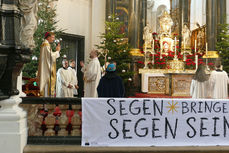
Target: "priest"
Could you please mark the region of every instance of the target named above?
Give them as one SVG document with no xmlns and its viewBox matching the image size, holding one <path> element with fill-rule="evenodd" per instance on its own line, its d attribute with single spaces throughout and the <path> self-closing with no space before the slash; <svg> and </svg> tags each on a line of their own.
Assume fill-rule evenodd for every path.
<svg viewBox="0 0 229 153">
<path fill-rule="evenodd" d="M 61 55 L 59 54 L 61 47 L 59 43 L 56 47 L 56 51 L 54 52 L 53 52 L 50 44 L 54 42 L 55 38 L 55 34 L 52 32 L 46 32 L 45 37 L 45 39 L 41 46 L 40 53 L 39 63 L 38 72 L 38 77 L 37 75 L 38 82 L 40 89 L 40 96 L 48 97 L 49 96 L 54 96 L 55 91 L 56 77 L 56 59 Z"/>
<path fill-rule="evenodd" d="M 93 50 L 90 52 L 90 56 L 91 60 L 87 66 L 86 67 L 82 60 L 80 63 L 80 64 L 82 68 L 81 70 L 84 74 L 84 97 L 98 97 L 97 91 L 97 87 L 99 83 L 101 76 L 101 68 L 100 63 L 98 59 L 98 52 L 97 50 Z"/>
<path fill-rule="evenodd" d="M 227 99 L 228 97 L 228 87 L 229 79 L 227 73 L 221 69 L 221 65 L 220 64 L 216 64 L 216 70 L 212 71 L 210 76 L 210 80 L 212 91 L 212 98 L 217 99 Z"/>
<path fill-rule="evenodd" d="M 70 67 L 67 68 L 72 72 L 73 78 L 73 86 L 74 84 L 73 89 L 73 94 L 75 98 L 78 94 L 77 88 L 78 90 L 78 87 L 79 89 L 78 84 L 77 74 L 75 68 L 76 63 L 75 65 L 75 60 L 71 59 L 70 62 Z"/>
<path fill-rule="evenodd" d="M 64 60 L 62 61 L 63 67 L 58 69 L 57 75 L 56 88 L 56 97 L 73 97 L 74 81 L 74 79 L 72 71 L 69 69 L 68 68 L 68 61 L 66 60 Z"/>
</svg>

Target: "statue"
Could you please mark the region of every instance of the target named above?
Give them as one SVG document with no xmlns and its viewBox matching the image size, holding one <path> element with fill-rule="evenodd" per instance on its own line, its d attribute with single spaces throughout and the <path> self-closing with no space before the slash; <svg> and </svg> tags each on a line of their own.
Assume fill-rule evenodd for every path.
<svg viewBox="0 0 229 153">
<path fill-rule="evenodd" d="M 203 42 L 202 44 L 204 37 L 204 32 L 202 28 L 198 33 L 197 36 L 197 48 L 201 50 L 203 47 Z"/>
<path fill-rule="evenodd" d="M 151 48 L 151 42 L 153 38 L 152 33 L 152 32 L 148 23 L 147 24 L 144 28 L 143 39 L 145 42 L 145 46 L 149 48 Z"/>
<path fill-rule="evenodd" d="M 19 7 L 20 9 L 23 13 L 22 24 L 20 33 L 21 37 L 21 40 L 23 47 L 30 48 L 32 48 L 31 49 L 35 47 L 35 44 L 33 38 L 34 32 L 36 31 L 37 27 L 37 10 L 38 12 L 37 0 L 19 0 Z"/>
<path fill-rule="evenodd" d="M 160 18 L 160 31 L 161 35 L 170 36 L 171 36 L 171 28 L 173 24 L 172 18 L 171 17 L 168 13 L 167 11 L 164 11 L 162 16 Z"/>
<path fill-rule="evenodd" d="M 184 49 L 187 48 L 185 49 L 190 48 L 191 44 L 191 39 L 190 41 L 191 36 L 191 32 L 187 26 L 186 24 L 185 24 L 182 30 L 183 41 L 183 45 Z"/>
</svg>

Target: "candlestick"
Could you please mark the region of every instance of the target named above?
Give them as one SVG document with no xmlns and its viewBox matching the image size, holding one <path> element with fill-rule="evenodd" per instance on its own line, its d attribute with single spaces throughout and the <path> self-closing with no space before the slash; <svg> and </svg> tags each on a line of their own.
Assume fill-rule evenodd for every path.
<svg viewBox="0 0 229 153">
<path fill-rule="evenodd" d="M 145 69 L 149 68 L 147 66 L 147 60 L 146 59 L 147 53 L 146 49 L 147 51 L 146 42 L 145 45 L 145 51 L 144 52 L 145 56 L 144 65 L 144 69 Z"/>
<path fill-rule="evenodd" d="M 206 41 L 206 66 L 208 70 L 208 43 Z"/>
<path fill-rule="evenodd" d="M 195 40 L 195 56 L 196 54 L 196 48 L 197 40 Z"/>
<path fill-rule="evenodd" d="M 153 60 L 152 62 L 153 66 L 155 61 L 154 60 L 154 53 L 153 55 Z"/>
<path fill-rule="evenodd" d="M 161 39 L 160 44 L 160 51 L 162 55 L 162 48 L 163 50 L 162 41 Z"/>
<path fill-rule="evenodd" d="M 208 54 L 208 43 L 206 43 L 206 57 Z"/>
<path fill-rule="evenodd" d="M 184 52 L 185 50 L 185 46 L 186 48 L 185 43 L 185 39 L 184 37 L 183 43 L 184 47 Z"/>
<path fill-rule="evenodd" d="M 176 55 L 176 36 L 175 38 L 175 57 Z"/>
<path fill-rule="evenodd" d="M 198 67 L 198 55 L 195 55 L 196 67 L 196 71 Z"/>
<path fill-rule="evenodd" d="M 154 38 L 153 41 L 152 51 L 154 54 Z"/>
</svg>

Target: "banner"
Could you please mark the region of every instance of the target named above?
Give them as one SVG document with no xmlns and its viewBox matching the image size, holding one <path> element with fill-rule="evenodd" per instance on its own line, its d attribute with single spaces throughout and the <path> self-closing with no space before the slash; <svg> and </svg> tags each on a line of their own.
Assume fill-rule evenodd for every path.
<svg viewBox="0 0 229 153">
<path fill-rule="evenodd" d="M 82 98 L 82 146 L 204 146 L 229 145 L 229 105 L 228 100 L 206 99 L 148 99 L 144 98 L 140 99 L 130 98 Z"/>
</svg>

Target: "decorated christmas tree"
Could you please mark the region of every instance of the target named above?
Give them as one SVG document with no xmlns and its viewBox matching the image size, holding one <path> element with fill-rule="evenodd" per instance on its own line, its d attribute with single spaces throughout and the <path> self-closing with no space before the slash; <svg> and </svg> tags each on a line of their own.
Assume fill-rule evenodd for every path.
<svg viewBox="0 0 229 153">
<path fill-rule="evenodd" d="M 227 23 L 223 24 L 220 24 L 219 27 L 219 32 L 217 39 L 216 47 L 217 51 L 219 51 L 222 62 L 223 68 L 228 74 L 229 72 L 229 24 L 225 24 Z"/>
<path fill-rule="evenodd" d="M 23 71 L 23 76 L 34 78 L 36 77 L 36 73 L 38 70 L 38 62 L 40 54 L 40 47 L 42 43 L 44 40 L 44 34 L 51 31 L 55 33 L 56 35 L 56 39 L 58 39 L 62 31 L 63 30 L 57 29 L 55 18 L 56 16 L 56 10 L 54 6 L 54 2 L 58 0 L 39 0 L 38 5 L 38 26 L 36 31 L 34 34 L 35 47 L 33 51 L 33 53 L 31 57 L 31 61 L 24 66 Z M 55 45 L 53 44 L 52 43 L 53 51 L 55 51 Z M 64 49 L 62 47 L 61 52 L 62 55 L 64 53 Z M 58 62 L 57 60 L 57 64 L 61 62 Z"/>
<path fill-rule="evenodd" d="M 123 27 L 124 23 L 119 20 L 119 17 L 113 14 L 114 15 L 108 16 L 108 20 L 105 23 L 105 30 L 107 31 L 100 36 L 101 40 L 100 45 L 96 45 L 97 47 L 100 51 L 100 57 L 99 57 L 101 65 L 105 65 L 105 62 L 116 62 L 117 66 L 117 74 L 123 79 L 127 94 L 128 93 L 129 93 L 130 86 L 132 83 L 132 79 L 134 72 L 130 70 L 131 60 L 132 62 L 131 56 L 129 52 L 130 48 L 130 46 L 128 43 L 128 39 L 125 38 L 125 33 L 123 32 L 122 34 L 121 29 Z"/>
</svg>

